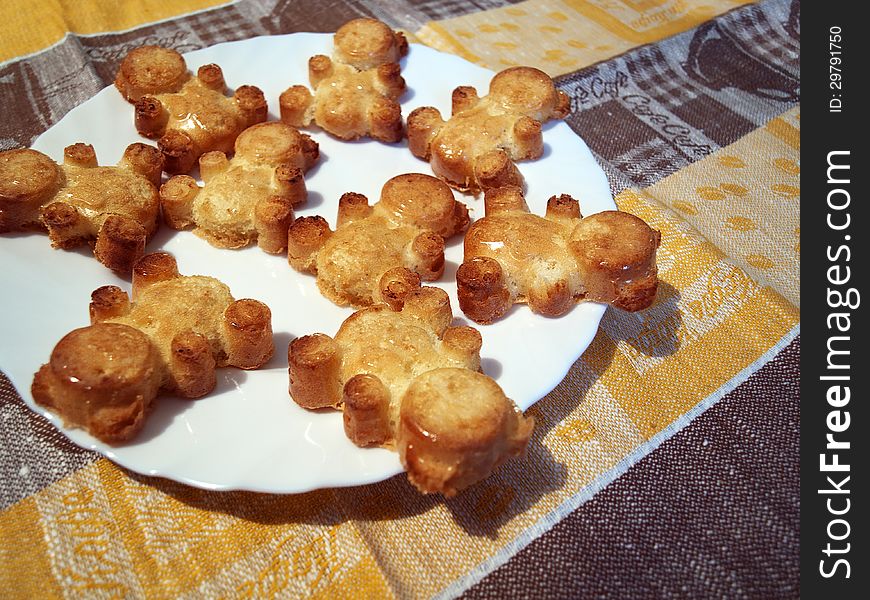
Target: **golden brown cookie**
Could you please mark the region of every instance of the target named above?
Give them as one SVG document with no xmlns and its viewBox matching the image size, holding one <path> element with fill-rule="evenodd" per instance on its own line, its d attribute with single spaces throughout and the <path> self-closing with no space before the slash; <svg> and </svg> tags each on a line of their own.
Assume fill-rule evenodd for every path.
<svg viewBox="0 0 870 600">
<path fill-rule="evenodd" d="M 551 78 L 540 70 L 529 67 L 511 67 L 493 76 L 487 97 L 479 98 L 474 87 L 466 86 L 456 88 L 452 95 L 452 117 L 445 122 L 435 107 L 420 107 L 411 112 L 407 121 L 409 147 L 414 155 L 430 162 L 433 172 L 454 188 L 476 194 L 487 189 L 507 185 L 523 186 L 523 178 L 513 161 L 539 159 L 544 151 L 542 124 L 552 119 L 563 118 L 569 112 L 569 97 L 555 88 Z"/>
<path fill-rule="evenodd" d="M 652 305 L 657 289 L 656 251 L 660 242 L 660 234 L 636 216 L 620 211 L 605 211 L 583 218 L 576 200 L 567 195 L 553 196 L 548 200 L 545 218 L 530 214 L 519 187 L 507 186 L 487 191 L 485 198 L 485 216 L 470 227 L 464 242 L 464 261 L 457 271 L 457 291 L 461 310 L 475 322 L 485 324 L 501 318 L 514 303 L 527 303 L 533 312 L 554 317 L 565 313 L 578 302 L 584 300 L 603 302 L 627 311 L 640 310 Z"/>
<path fill-rule="evenodd" d="M 154 253 L 142 257 L 133 268 L 132 300 L 117 286 L 105 286 L 93 291 L 90 307 L 91 325 L 69 332 L 55 347 L 48 362 L 36 373 L 32 386 L 33 400 L 59 414 L 67 426 L 83 428 L 96 438 L 111 444 L 127 441 L 139 432 L 155 397 L 163 391 L 185 398 L 198 398 L 210 392 L 216 385 L 215 368 L 226 366 L 255 370 L 267 362 L 274 352 L 270 309 L 264 304 L 252 299 L 234 300 L 226 285 L 212 277 L 179 275 L 174 257 L 165 253 Z"/>
<path fill-rule="evenodd" d="M 524 451 L 533 427 L 533 419 L 524 417 L 495 381 L 480 372 L 481 335 L 469 326 L 450 326 L 453 317 L 447 293 L 435 287 L 420 287 L 419 278 L 405 268 L 389 271 L 381 282 L 387 302 L 359 310 L 346 319 L 334 337 L 319 333 L 295 339 L 288 348 L 291 397 L 304 408 L 341 407 L 347 436 L 357 445 L 395 447 L 411 481 L 422 492 L 441 492 L 448 497 L 488 476 L 503 461 Z"/>
<path fill-rule="evenodd" d="M 200 173 L 205 186 L 201 188 L 191 176 L 177 175 L 169 179 L 160 189 L 160 199 L 166 224 L 175 229 L 193 228 L 194 232 L 215 246 L 225 248 L 240 248 L 255 242 L 264 250 L 271 253 L 283 253 L 287 244 L 287 231 L 293 220 L 293 207 L 305 201 L 307 193 L 303 174 L 319 159 L 319 145 L 308 136 L 281 122 L 268 122 L 255 125 L 245 130 L 235 141 L 235 155 L 230 160 L 223 152 L 215 151 L 204 154 L 199 159 Z"/>
<path fill-rule="evenodd" d="M 367 136 L 386 142 L 397 142 L 403 138 L 403 126 L 400 107 L 397 100 L 405 90 L 405 83 L 400 73 L 399 59 L 408 52 L 408 44 L 403 34 L 394 31 L 380 21 L 368 18 L 358 18 L 345 24 L 335 33 L 333 58 L 320 54 L 309 59 L 309 78 L 314 94 L 302 85 L 291 86 L 279 97 L 281 120 L 296 127 L 308 126 L 312 121 L 331 134 L 342 139 L 354 139 Z"/>
<path fill-rule="evenodd" d="M 237 88 L 232 98 L 225 95 L 226 84 L 221 68 L 214 64 L 202 65 L 194 77 L 188 70 L 184 58 L 174 49 L 148 45 L 136 48 L 129 52 L 121 63 L 115 79 L 115 85 L 124 98 L 135 106 L 135 125 L 140 134 L 158 141 L 158 146 L 165 156 L 165 170 L 170 174 L 189 173 L 202 154 L 211 151 L 230 152 L 237 136 L 246 128 L 267 119 L 267 104 L 263 92 L 255 86 L 245 85 Z"/>
<path fill-rule="evenodd" d="M 293 269 L 316 275 L 319 288 L 326 297 L 337 304 L 364 307 L 381 300 L 379 285 L 382 275 L 393 267 L 408 267 L 426 281 L 434 281 L 444 273 L 444 240 L 465 229 L 469 220 L 467 208 L 455 199 L 450 189 L 436 178 L 422 174 L 402 174 L 391 179 L 383 186 L 379 202 L 369 206 L 366 196 L 348 192 L 339 199 L 337 227 L 333 232 L 323 217 L 306 217 L 295 220 L 288 233 L 288 260 Z"/>
<path fill-rule="evenodd" d="M 90 243 L 94 244 L 94 256 L 104 265 L 121 273 L 129 273 L 134 261 L 143 255 L 146 243 L 158 228 L 159 203 L 157 191 L 162 171 L 163 159 L 158 149 L 137 142 L 128 146 L 117 166 L 98 166 L 94 147 L 79 142 L 64 149 L 64 164 L 59 165 L 46 155 L 31 149 L 18 149 L 0 152 L 0 233 L 24 230 L 47 230 L 52 247 L 67 249 Z"/>
</svg>

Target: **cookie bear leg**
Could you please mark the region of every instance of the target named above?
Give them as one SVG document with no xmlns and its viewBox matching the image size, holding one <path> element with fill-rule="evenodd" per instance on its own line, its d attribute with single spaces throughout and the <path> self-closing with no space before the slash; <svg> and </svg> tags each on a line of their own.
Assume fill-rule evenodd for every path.
<svg viewBox="0 0 870 600">
<path fill-rule="evenodd" d="M 289 391 L 294 401 L 301 406 L 309 409 L 338 406 L 342 399 L 342 392 L 340 388 L 340 348 L 333 338 L 324 334 L 313 334 L 297 338 L 289 345 L 288 354 L 290 385 Z"/>
<path fill-rule="evenodd" d="M 114 271 L 127 274 L 131 272 L 134 262 L 144 255 L 147 233 L 144 227 L 129 217 L 122 215 L 110 215 L 105 220 L 97 233 L 94 254 L 98 261 Z"/>
<path fill-rule="evenodd" d="M 473 170 L 478 186 L 483 190 L 510 185 L 523 187 L 523 178 L 516 166 L 505 151 L 500 148 L 481 155 L 475 161 Z"/>
<path fill-rule="evenodd" d="M 196 162 L 198 155 L 196 147 L 191 137 L 185 133 L 174 129 L 165 133 L 158 141 L 158 147 L 163 154 L 164 158 L 164 170 L 170 174 L 181 174 L 190 172 Z"/>
<path fill-rule="evenodd" d="M 274 352 L 270 309 L 264 303 L 251 299 L 242 299 L 232 302 L 225 311 L 223 328 L 225 336 L 227 351 L 227 364 L 244 369 L 255 369 L 266 363 L 272 356 Z"/>
<path fill-rule="evenodd" d="M 257 231 L 257 242 L 259 247 L 270 254 L 278 254 L 284 251 L 287 246 L 289 228 L 294 219 L 293 204 L 284 196 L 273 195 L 266 198 L 261 199 L 256 203 L 254 213 L 254 224 Z"/>
<path fill-rule="evenodd" d="M 306 87 L 300 85 L 296 85 L 289 88 L 280 94 L 279 99 L 280 117 L 282 122 L 295 127 L 302 127 L 310 124 L 312 117 L 310 109 L 312 107 L 314 98 L 310 92 Z"/>
<path fill-rule="evenodd" d="M 194 224 L 192 212 L 193 202 L 200 190 L 196 180 L 187 175 L 177 175 L 172 177 L 163 184 L 159 191 L 160 202 L 165 223 L 170 227 L 177 230 L 181 230 Z"/>
<path fill-rule="evenodd" d="M 92 292 L 89 308 L 90 322 L 94 324 L 107 320 L 124 316 L 129 313 L 131 308 L 129 298 L 126 292 L 114 285 L 107 285 L 99 288 Z"/>
<path fill-rule="evenodd" d="M 229 161 L 225 153 L 220 151 L 211 151 L 205 153 L 199 157 L 199 161 L 200 175 L 204 184 L 206 184 L 218 175 L 225 172 L 229 166 Z"/>
<path fill-rule="evenodd" d="M 405 262 L 410 269 L 418 273 L 423 281 L 435 281 L 443 274 L 445 266 L 444 252 L 445 248 L 444 239 L 438 234 L 431 232 L 423 232 L 415 237 L 405 249 Z"/>
<path fill-rule="evenodd" d="M 165 131 L 169 118 L 169 112 L 158 99 L 152 96 L 143 96 L 135 102 L 134 123 L 137 130 L 143 136 L 154 139 L 160 137 Z"/>
<path fill-rule="evenodd" d="M 430 326 L 440 338 L 449 326 L 453 319 L 452 311 L 447 293 L 438 287 L 425 286 L 413 291 L 406 296 L 402 313 L 417 318 Z"/>
<path fill-rule="evenodd" d="M 375 298 L 379 298 L 384 302 L 389 305 L 392 310 L 397 311 L 401 311 L 404 305 L 405 298 L 413 291 L 421 288 L 421 279 L 418 274 L 405 267 L 396 267 L 385 272 L 380 279 L 378 293 Z"/>
<path fill-rule="evenodd" d="M 226 87 L 225 80 L 222 70 L 218 65 L 212 63 L 199 67 L 197 73 L 197 77 L 202 85 L 212 90 L 223 93 Z"/>
<path fill-rule="evenodd" d="M 98 166 L 97 158 L 93 146 L 88 144 L 81 143 L 77 143 L 66 147 L 64 150 L 64 164 L 84 168 L 93 168 Z"/>
<path fill-rule="evenodd" d="M 449 327 L 444 331 L 443 338 L 444 349 L 450 355 L 454 357 L 463 365 L 472 370 L 480 370 L 480 351 L 482 347 L 482 337 L 478 330 L 472 327 L 464 326 L 458 326 L 454 327 Z"/>
<path fill-rule="evenodd" d="M 355 220 L 364 218 L 368 216 L 372 213 L 373 207 L 368 204 L 368 200 L 366 196 L 353 192 L 347 192 L 342 195 L 339 200 L 337 214 L 337 226 L 340 227 Z"/>
<path fill-rule="evenodd" d="M 264 93 L 260 88 L 250 85 L 243 85 L 236 89 L 235 93 L 233 98 L 239 108 L 240 114 L 246 127 L 266 121 L 268 108 Z"/>
<path fill-rule="evenodd" d="M 150 285 L 175 278 L 180 276 L 176 260 L 171 254 L 164 252 L 156 252 L 144 256 L 133 265 L 132 286 L 132 299 L 135 301 L 141 292 Z"/>
<path fill-rule="evenodd" d="M 313 88 L 316 90 L 322 81 L 333 74 L 334 70 L 334 64 L 330 58 L 324 55 L 315 55 L 310 58 L 308 62 L 309 80 Z"/>
<path fill-rule="evenodd" d="M 276 193 L 281 196 L 287 199 L 292 207 L 304 203 L 307 198 L 307 191 L 302 170 L 293 166 L 285 164 L 277 167 L 275 171 L 275 175 Z"/>
<path fill-rule="evenodd" d="M 288 261 L 293 268 L 300 271 L 311 273 L 316 273 L 315 261 L 317 252 L 332 234 L 328 224 L 325 219 L 319 216 L 297 218 L 289 228 L 287 245 Z"/>
<path fill-rule="evenodd" d="M 56 248 L 70 249 L 80 245 L 93 234 L 91 224 L 78 211 L 74 206 L 61 202 L 52 202 L 44 207 L 41 214 L 42 222 L 46 226 L 52 246 Z"/>
<path fill-rule="evenodd" d="M 156 147 L 139 142 L 130 145 L 126 148 L 120 163 L 128 165 L 133 171 L 144 177 L 153 184 L 156 188 L 160 187 L 164 163 L 164 159 L 162 154 Z"/>
<path fill-rule="evenodd" d="M 528 208 L 524 196 L 520 187 L 514 186 L 504 186 L 490 189 L 485 192 L 484 200 L 485 216 L 491 216 L 501 212 L 523 211 L 528 212 Z"/>
<path fill-rule="evenodd" d="M 559 222 L 563 222 L 582 218 L 579 207 L 579 202 L 568 194 L 563 194 L 558 196 L 553 196 L 548 199 L 545 216 L 548 219 Z"/>
<path fill-rule="evenodd" d="M 445 124 L 439 111 L 433 107 L 421 107 L 412 111 L 407 118 L 407 134 L 410 151 L 417 157 L 428 161 L 431 156 L 431 143 Z"/>
<path fill-rule="evenodd" d="M 201 397 L 213 390 L 216 384 L 216 364 L 209 341 L 206 337 L 191 330 L 187 330 L 176 335 L 171 341 L 169 362 L 168 367 L 170 380 L 169 387 L 180 397 L 193 399 Z"/>
<path fill-rule="evenodd" d="M 390 413 L 390 393 L 378 377 L 370 374 L 359 374 L 348 380 L 343 389 L 343 420 L 345 432 L 348 438 L 355 444 L 362 447 L 383 444 L 391 438 Z"/>
<path fill-rule="evenodd" d="M 456 276 L 457 280 L 457 293 L 460 307 L 464 314 L 477 323 L 487 324 L 492 322 L 504 315 L 513 303 L 501 266 L 496 260 L 486 257 L 475 257 L 459 266 Z"/>
</svg>

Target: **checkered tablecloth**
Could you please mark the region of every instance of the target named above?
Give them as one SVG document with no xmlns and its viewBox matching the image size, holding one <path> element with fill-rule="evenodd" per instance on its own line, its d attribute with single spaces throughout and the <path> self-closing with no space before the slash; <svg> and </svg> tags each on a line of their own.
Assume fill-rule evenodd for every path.
<svg viewBox="0 0 870 600">
<path fill-rule="evenodd" d="M 77 448 L 28 407 L 0 372 L 0 589 L 5 597 L 208 597 L 572 597 L 798 597 L 799 483 L 798 473 L 800 314 L 800 1 L 680 0 L 474 0 L 326 0 L 140 0 L 133 2 L 4 0 L 0 5 L 0 150 L 26 146 L 76 106 L 112 82 L 120 58 L 133 46 L 153 42 L 187 51 L 226 41 L 301 31 L 331 32 L 354 16 L 370 15 L 408 33 L 409 38 L 497 71 L 509 65 L 533 65 L 549 73 L 573 101 L 567 123 L 589 146 L 607 175 L 618 207 L 643 218 L 661 232 L 659 297 L 652 308 L 634 315 L 609 309 L 592 344 L 556 389 L 529 409 L 538 424 L 527 453 L 452 500 L 418 494 L 401 475 L 375 485 L 288 495 L 206 491 L 129 472 L 94 453 Z"/>
</svg>

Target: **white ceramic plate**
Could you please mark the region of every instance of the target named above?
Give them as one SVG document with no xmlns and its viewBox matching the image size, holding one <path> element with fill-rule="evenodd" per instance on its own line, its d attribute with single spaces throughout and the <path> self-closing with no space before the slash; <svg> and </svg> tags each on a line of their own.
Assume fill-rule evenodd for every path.
<svg viewBox="0 0 870 600">
<path fill-rule="evenodd" d="M 396 454 L 382 449 L 358 449 L 345 438 L 339 412 L 308 412 L 298 407 L 288 395 L 287 346 L 294 337 L 315 332 L 333 334 L 352 310 L 335 306 L 320 295 L 313 278 L 293 271 L 282 257 L 267 255 L 255 247 L 239 251 L 215 249 L 189 232 L 162 231 L 146 250 L 165 250 L 176 255 L 181 273 L 213 275 L 229 285 L 235 298 L 256 297 L 272 308 L 276 355 L 261 371 L 220 370 L 215 392 L 196 402 L 161 396 L 137 440 L 119 447 L 106 446 L 82 431 L 65 429 L 59 419 L 34 404 L 29 390 L 34 372 L 47 360 L 56 342 L 69 331 L 87 324 L 90 292 L 101 285 L 116 284 L 129 291 L 129 285 L 99 264 L 88 251 L 53 251 L 45 234 L 6 235 L 0 238 L 0 262 L 7 287 L 0 296 L 0 366 L 32 409 L 48 418 L 75 443 L 98 452 L 125 467 L 142 474 L 161 476 L 208 489 L 293 493 L 326 487 L 356 485 L 382 480 L 402 470 Z M 592 340 L 606 307 L 586 302 L 557 320 L 534 315 L 524 306 L 514 308 L 506 319 L 483 327 L 482 366 L 524 410 L 555 387 Z M 309 199 L 298 215 L 323 215 L 334 228 L 338 197 L 346 191 L 363 192 L 373 203 L 386 179 L 407 172 L 431 173 L 428 164 L 412 156 L 405 142 L 392 145 L 371 141 L 341 142 L 317 130 L 311 134 L 320 144 L 322 160 L 306 177 Z M 211 61 L 222 66 L 228 85 L 254 84 L 264 90 L 271 110 L 270 119 L 277 118 L 278 94 L 291 84 L 307 84 L 307 59 L 314 54 L 331 54 L 332 35 L 300 33 L 221 44 L 185 55 L 191 71 Z M 567 192 L 580 200 L 584 215 L 615 207 L 607 181 L 584 142 L 563 123 L 544 126 L 546 149 L 544 159 L 519 164 L 528 184 L 527 201 L 534 212 L 543 213 L 548 196 Z M 64 146 L 81 141 L 94 145 L 100 164 L 115 164 L 129 143 L 140 140 L 133 126 L 132 109 L 111 86 L 73 110 L 37 140 L 33 147 L 61 161 Z M 402 67 L 409 89 L 402 99 L 403 116 L 418 106 L 433 105 L 449 116 L 451 90 L 458 85 L 474 85 L 484 94 L 493 73 L 461 59 L 414 44 Z M 438 285 L 449 292 L 458 322 L 465 323 L 456 301 L 455 272 L 462 259 L 461 239 L 448 240 L 446 273 Z M 483 214 L 483 201 L 456 193 L 476 218 Z"/>
</svg>

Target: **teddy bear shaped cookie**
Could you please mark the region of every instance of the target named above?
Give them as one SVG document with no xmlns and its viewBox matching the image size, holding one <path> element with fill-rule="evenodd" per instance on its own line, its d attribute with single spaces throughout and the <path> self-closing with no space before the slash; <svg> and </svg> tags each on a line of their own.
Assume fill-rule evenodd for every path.
<svg viewBox="0 0 870 600">
<path fill-rule="evenodd" d="M 175 175 L 160 188 L 160 199 L 166 224 L 175 229 L 194 227 L 193 231 L 215 246 L 225 248 L 240 248 L 255 242 L 268 253 L 282 253 L 287 246 L 287 232 L 294 216 L 293 207 L 307 198 L 304 174 L 319 158 L 319 145 L 308 136 L 281 122 L 268 122 L 254 125 L 240 134 L 235 143 L 235 155 L 230 159 L 221 151 L 206 152 L 199 158 L 200 174 L 205 186 L 201 188 L 190 175 Z"/>
<path fill-rule="evenodd" d="M 488 191 L 485 196 L 485 215 L 470 227 L 464 241 L 464 261 L 456 273 L 458 299 L 461 310 L 474 322 L 485 324 L 498 320 L 514 303 L 527 303 L 533 312 L 553 317 L 562 315 L 581 300 L 603 302 L 627 311 L 641 310 L 653 304 L 657 288 L 656 251 L 660 243 L 660 233 L 632 214 L 619 211 L 605 211 L 582 217 L 577 200 L 566 194 L 549 198 L 544 218 L 530 213 L 520 187 L 506 186 Z"/>
<path fill-rule="evenodd" d="M 135 107 L 134 120 L 137 131 L 142 135 L 158 141 L 158 146 L 165 156 L 165 171 L 172 174 L 189 173 L 202 153 L 210 151 L 230 152 L 237 136 L 247 127 L 267 119 L 267 104 L 263 92 L 256 86 L 244 85 L 236 89 L 232 97 L 225 96 L 226 85 L 222 69 L 217 64 L 202 65 L 195 76 L 190 73 L 184 58 L 174 49 L 151 45 L 146 45 L 131 50 L 122 61 L 114 82 L 121 95 Z"/>
<path fill-rule="evenodd" d="M 98 166 L 94 147 L 79 142 L 65 148 L 63 163 L 59 165 L 43 153 L 30 149 L 16 149 L 0 152 L 0 233 L 27 230 L 47 230 L 51 244 L 56 248 L 70 249 L 92 242 L 96 259 L 109 268 L 123 274 L 128 274 L 135 260 L 143 255 L 146 243 L 158 229 L 159 204 L 157 188 L 162 174 L 163 157 L 156 148 L 140 143 L 128 145 L 117 166 Z"/>
<path fill-rule="evenodd" d="M 91 325 L 74 330 L 62 338 L 53 349 L 49 361 L 34 375 L 32 394 L 36 403 L 58 413 L 67 426 L 82 428 L 106 443 L 115 444 L 130 440 L 140 431 L 153 401 L 161 391 L 185 398 L 197 398 L 208 394 L 216 385 L 215 368 L 228 366 L 254 370 L 267 362 L 274 352 L 270 310 L 264 303 L 250 299 L 234 300 L 227 286 L 215 278 L 200 276 L 180 276 L 174 257 L 166 253 L 154 253 L 142 257 L 133 268 L 132 299 L 117 286 L 104 286 L 94 291 L 90 305 Z"/>
<path fill-rule="evenodd" d="M 395 267 L 408 267 L 426 281 L 435 281 L 444 272 L 444 240 L 465 229 L 469 220 L 467 207 L 455 199 L 450 189 L 436 178 L 423 174 L 412 173 L 395 176 L 384 184 L 379 201 L 370 206 L 365 195 L 351 192 L 345 194 L 339 199 L 336 231 L 332 231 L 325 219 L 319 216 L 298 218 L 290 227 L 288 233 L 288 262 L 294 269 L 316 275 L 318 287 L 326 298 L 341 306 L 364 307 L 381 300 L 379 287 L 382 274 Z"/>
<path fill-rule="evenodd" d="M 314 94 L 302 85 L 291 86 L 279 96 L 281 120 L 296 127 L 308 126 L 312 121 L 332 135 L 347 140 L 368 136 L 384 142 L 398 142 L 404 136 L 401 109 L 397 100 L 405 91 L 405 82 L 400 73 L 399 59 L 408 53 L 408 44 L 402 32 L 395 32 L 382 22 L 371 18 L 359 18 L 348 22 L 338 29 L 334 36 L 334 52 L 332 58 L 322 55 L 311 57 L 308 64 L 309 78 Z"/>
<path fill-rule="evenodd" d="M 556 89 L 551 78 L 540 70 L 530 67 L 512 67 L 499 72 L 491 81 L 488 95 L 480 98 L 472 86 L 457 87 L 452 94 L 452 116 L 446 122 L 435 107 L 420 107 L 411 112 L 407 120 L 407 134 L 411 153 L 429 162 L 434 173 L 456 189 L 475 194 L 490 188 L 511 184 L 521 186 L 524 180 L 513 161 L 539 159 L 544 151 L 542 124 L 552 119 L 564 118 L 569 111 L 569 97 Z"/>
<path fill-rule="evenodd" d="M 480 372 L 481 335 L 469 326 L 451 326 L 453 317 L 447 293 L 436 287 L 420 286 L 419 276 L 404 268 L 396 268 L 384 275 L 385 302 L 355 312 L 343 322 L 334 338 L 322 333 L 296 338 L 288 348 L 291 398 L 304 408 L 340 407 L 346 434 L 357 446 L 383 446 L 396 449 L 410 481 L 423 493 L 440 492 L 448 497 L 486 477 L 507 458 L 522 454 L 533 428 L 533 419 L 525 417 L 494 380 Z"/>
</svg>

